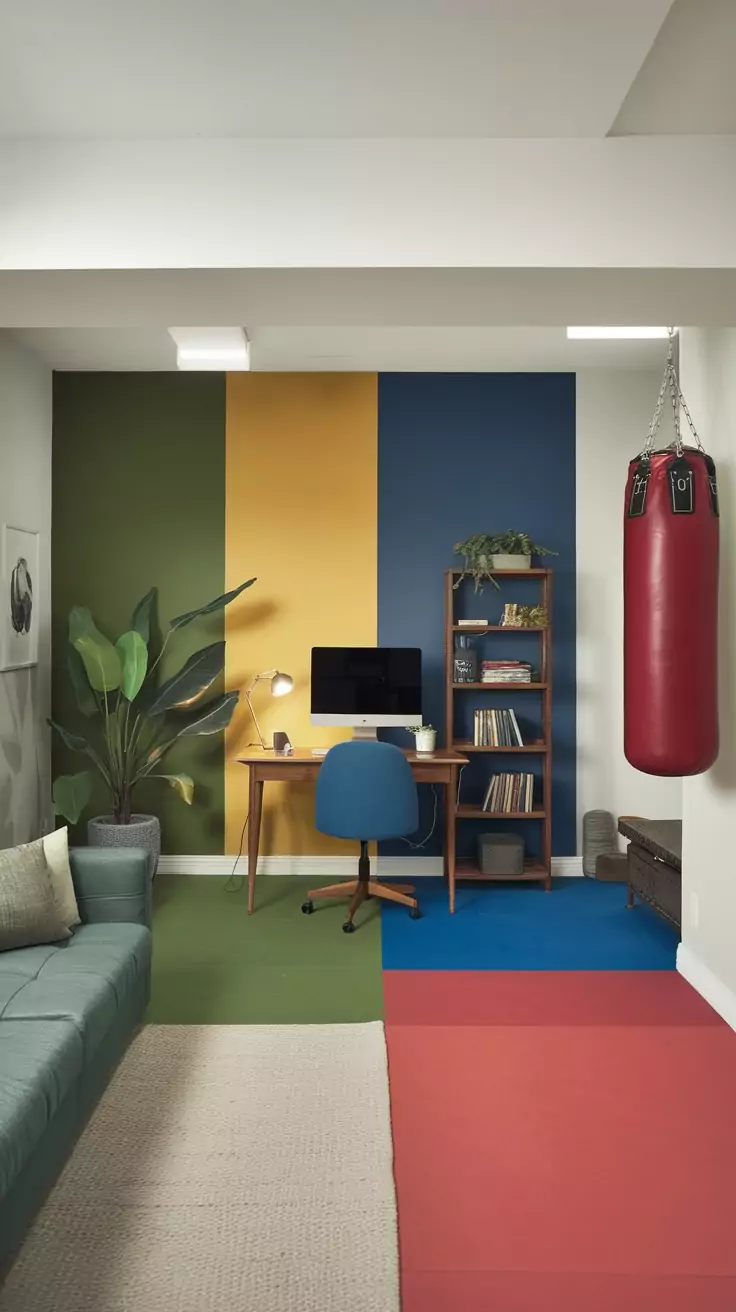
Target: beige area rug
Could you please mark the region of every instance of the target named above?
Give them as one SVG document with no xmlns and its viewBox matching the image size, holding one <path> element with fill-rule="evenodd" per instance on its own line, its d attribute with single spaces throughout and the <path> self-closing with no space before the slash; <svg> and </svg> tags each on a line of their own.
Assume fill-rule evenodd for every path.
<svg viewBox="0 0 736 1312">
<path fill-rule="evenodd" d="M 149 1026 L 137 1036 L 33 1228 L 0 1294 L 0 1312 L 399 1312 L 398 1261 L 386 1050 L 382 1024 L 319 1026 Z"/>
</svg>

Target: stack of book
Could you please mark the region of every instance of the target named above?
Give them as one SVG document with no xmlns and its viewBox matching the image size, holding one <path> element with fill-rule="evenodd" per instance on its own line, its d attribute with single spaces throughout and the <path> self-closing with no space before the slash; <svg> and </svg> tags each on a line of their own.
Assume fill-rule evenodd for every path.
<svg viewBox="0 0 736 1312">
<path fill-rule="evenodd" d="M 531 683 L 531 667 L 528 662 L 503 660 L 483 660 L 481 667 L 481 683 Z"/>
<path fill-rule="evenodd" d="M 526 773 L 504 774 L 494 775 L 490 778 L 483 803 L 483 811 L 506 813 L 523 812 L 528 813 L 533 812 L 534 775 Z"/>
<path fill-rule="evenodd" d="M 480 747 L 520 747 L 524 745 L 514 710 L 508 709 L 492 710 L 474 710 L 474 721 L 473 744 Z"/>
</svg>

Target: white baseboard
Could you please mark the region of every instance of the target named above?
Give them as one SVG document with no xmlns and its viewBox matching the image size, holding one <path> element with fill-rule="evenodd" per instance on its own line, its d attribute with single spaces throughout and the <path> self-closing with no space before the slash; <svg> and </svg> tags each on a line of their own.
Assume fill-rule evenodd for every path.
<svg viewBox="0 0 736 1312">
<path fill-rule="evenodd" d="M 565 857 L 552 857 L 552 874 L 556 877 L 583 877 L 582 855 L 577 856 Z"/>
<path fill-rule="evenodd" d="M 701 995 L 732 1029 L 736 1030 L 736 994 L 715 975 L 697 956 L 689 947 L 681 942 L 677 948 L 676 966 L 678 971 L 697 992 Z"/>
<path fill-rule="evenodd" d="M 356 858 L 351 856 L 287 855 L 265 855 L 259 857 L 259 875 L 300 875 L 310 877 L 328 876 L 337 879 L 355 877 Z M 161 874 L 206 875 L 231 875 L 236 859 L 234 855 L 161 855 L 157 871 Z M 377 874 L 383 878 L 416 878 L 443 875 L 443 862 L 440 856 L 384 856 L 377 859 Z M 552 857 L 552 872 L 554 876 L 582 876 L 582 857 L 569 857 Z M 248 874 L 248 855 L 242 855 L 236 865 L 239 874 Z"/>
</svg>

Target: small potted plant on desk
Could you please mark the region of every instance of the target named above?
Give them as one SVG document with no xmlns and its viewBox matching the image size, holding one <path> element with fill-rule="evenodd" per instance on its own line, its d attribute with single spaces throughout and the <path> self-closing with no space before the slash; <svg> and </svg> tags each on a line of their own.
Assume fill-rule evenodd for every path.
<svg viewBox="0 0 736 1312">
<path fill-rule="evenodd" d="M 152 588 L 135 609 L 128 630 L 113 644 L 97 627 L 89 610 L 76 605 L 69 614 L 67 663 L 80 714 L 98 724 L 92 739 L 48 720 L 67 748 L 88 758 L 103 782 L 110 801 L 110 813 L 88 821 L 88 840 L 91 846 L 147 848 L 151 857 L 151 873 L 155 873 L 161 846 L 159 817 L 133 813 L 133 796 L 145 778 L 164 779 L 188 805 L 194 800 L 194 782 L 188 774 L 162 772 L 163 759 L 181 738 L 220 733 L 229 723 L 240 695 L 238 690 L 206 696 L 223 674 L 226 643 L 221 640 L 192 653 L 177 673 L 160 683 L 156 673 L 171 638 L 194 620 L 222 609 L 256 581 L 252 579 L 199 608 L 172 619 L 165 637 L 160 637 L 156 615 L 157 590 Z M 92 797 L 93 775 L 88 771 L 56 778 L 53 791 L 55 812 L 74 825 Z"/>
<path fill-rule="evenodd" d="M 417 753 L 426 754 L 430 754 L 434 752 L 436 748 L 436 742 L 437 730 L 430 725 L 412 726 L 408 731 L 414 735 Z"/>
<path fill-rule="evenodd" d="M 490 581 L 497 589 L 499 585 L 493 575 L 494 571 L 531 569 L 532 556 L 556 555 L 557 553 L 536 543 L 526 534 L 509 530 L 503 533 L 491 534 L 477 534 L 462 542 L 456 543 L 453 549 L 455 554 L 463 556 L 463 572 L 453 586 L 457 589 L 465 576 L 469 575 L 473 578 L 475 591 L 481 590 L 485 581 Z"/>
</svg>

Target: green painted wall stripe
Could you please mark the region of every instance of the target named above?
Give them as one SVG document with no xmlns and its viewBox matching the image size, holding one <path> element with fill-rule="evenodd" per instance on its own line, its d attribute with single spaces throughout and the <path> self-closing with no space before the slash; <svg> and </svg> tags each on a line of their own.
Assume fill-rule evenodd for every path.
<svg viewBox="0 0 736 1312">
<path fill-rule="evenodd" d="M 193 608 L 222 592 L 225 578 L 225 376 L 217 374 L 133 373 L 56 373 L 54 383 L 52 574 L 54 716 L 64 725 L 89 727 L 77 712 L 65 669 L 66 619 L 72 604 L 88 605 L 102 630 L 114 639 L 127 628 L 134 605 L 154 583 L 159 589 L 160 615 L 164 619 Z M 222 853 L 224 837 L 224 745 L 222 736 L 182 741 L 168 757 L 169 770 L 190 772 L 197 786 L 194 806 L 188 808 L 162 780 L 143 786 L 136 800 L 141 810 L 159 814 L 163 829 L 163 850 L 168 853 Z M 172 673 L 192 651 L 225 635 L 221 613 L 198 622 L 177 635 L 164 674 Z M 83 757 L 69 755 L 55 743 L 54 774 L 83 768 Z M 105 809 L 103 789 L 95 795 L 95 812 Z"/>
</svg>

